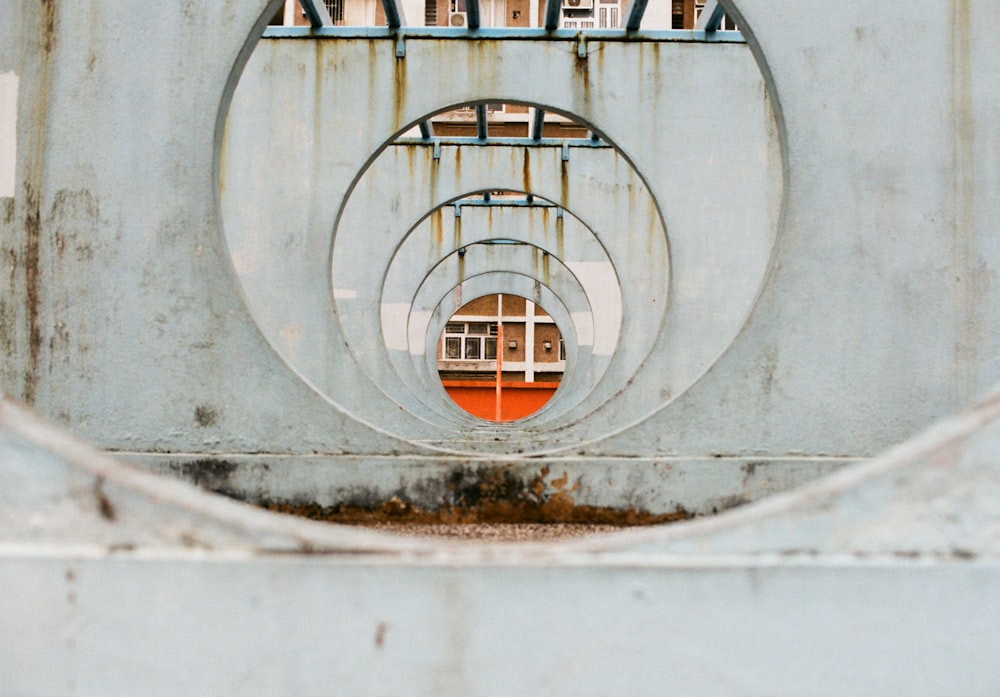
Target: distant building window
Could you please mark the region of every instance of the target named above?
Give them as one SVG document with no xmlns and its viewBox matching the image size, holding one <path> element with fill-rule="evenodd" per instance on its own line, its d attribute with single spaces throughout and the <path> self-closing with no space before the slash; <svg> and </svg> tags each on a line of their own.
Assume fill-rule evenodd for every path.
<svg viewBox="0 0 1000 697">
<path fill-rule="evenodd" d="M 684 0 L 672 0 L 672 29 L 684 29 Z"/>
<path fill-rule="evenodd" d="M 324 0 L 324 2 L 333 22 L 333 24 L 339 26 L 344 24 L 344 0 Z"/>
<path fill-rule="evenodd" d="M 498 323 L 492 322 L 472 322 L 468 323 L 450 322 L 445 325 L 443 360 L 497 360 L 497 345 Z"/>
<path fill-rule="evenodd" d="M 619 8 L 616 4 L 612 6 L 601 6 L 598 8 L 599 16 L 599 28 L 619 28 Z"/>
<path fill-rule="evenodd" d="M 734 21 L 727 16 L 724 16 L 719 28 L 722 30 L 731 31 L 737 30 L 738 28 Z M 695 2 L 695 21 L 697 21 L 705 7 L 706 3 L 699 0 Z"/>
</svg>

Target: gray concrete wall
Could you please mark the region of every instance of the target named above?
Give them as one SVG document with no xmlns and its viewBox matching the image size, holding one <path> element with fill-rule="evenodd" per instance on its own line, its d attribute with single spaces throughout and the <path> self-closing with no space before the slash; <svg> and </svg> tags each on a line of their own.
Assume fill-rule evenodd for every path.
<svg viewBox="0 0 1000 697">
<path fill-rule="evenodd" d="M 998 511 L 1000 396 L 992 398 L 875 460 L 849 468 L 807 488 L 700 521 L 564 542 L 513 545 L 423 540 L 305 521 L 262 511 L 117 462 L 4 399 L 0 405 L 0 570 L 5 603 L 0 619 L 0 674 L 8 694 L 326 694 L 332 689 L 356 695 L 405 694 L 648 695 L 687 692 L 709 695 L 994 695 L 1000 682 L 995 650 L 1000 637 L 1000 529 Z"/>
<path fill-rule="evenodd" d="M 871 455 L 967 402 L 1000 377 L 1000 314 L 997 307 L 999 98 L 991 86 L 999 59 L 991 29 L 1000 19 L 996 4 L 985 0 L 872 8 L 859 0 L 830 7 L 755 0 L 727 4 L 744 29 L 748 44 L 588 42 L 584 61 L 572 40 L 474 43 L 436 39 L 408 40 L 406 59 L 397 59 L 390 39 L 269 40 L 262 43 L 296 79 L 264 94 L 281 124 L 292 106 L 314 116 L 323 104 L 371 109 L 372 127 L 323 129 L 306 119 L 293 130 L 337 178 L 320 181 L 312 169 L 252 182 L 277 202 L 309 198 L 309 225 L 293 229 L 301 255 L 312 262 L 328 256 L 340 199 L 390 136 L 435 109 L 471 98 L 524 99 L 580 114 L 609 138 L 650 189 L 670 245 L 670 302 L 651 352 L 633 369 L 607 372 L 623 383 L 555 423 L 468 439 L 450 423 L 425 422 L 397 406 L 343 354 L 334 391 L 290 361 L 260 318 L 261 292 L 250 290 L 233 255 L 233 221 L 219 192 L 218 164 L 253 153 L 259 137 L 221 136 L 233 90 L 270 9 L 266 3 L 144 6 L 122 14 L 114 4 L 6 2 L 0 12 L 0 73 L 18 80 L 13 196 L 0 197 L 0 242 L 6 263 L 0 317 L 2 387 L 94 442 L 146 461 L 166 452 L 177 461 L 239 456 L 295 467 L 315 454 L 329 464 L 322 474 L 336 489 L 337 456 L 420 457 L 447 471 L 446 451 L 482 465 L 522 464 L 522 454 L 573 459 L 583 478 L 603 458 L 643 457 L 639 462 L 710 462 L 735 476 L 747 460 L 817 466 Z M 753 235 L 751 274 L 737 292 L 720 292 L 744 260 L 739 235 Z M 313 297 L 329 311 L 330 284 L 321 264 L 295 302 Z M 451 76 L 461 64 L 462 79 L 424 85 L 427 75 Z M 548 65 L 535 80 L 524 80 L 524 64 Z M 258 53 L 247 70 L 245 86 L 260 78 Z M 315 89 L 316 64 L 331 78 Z M 253 108 L 237 90 L 235 107 Z M 328 185 L 335 196 L 316 203 Z"/>
</svg>

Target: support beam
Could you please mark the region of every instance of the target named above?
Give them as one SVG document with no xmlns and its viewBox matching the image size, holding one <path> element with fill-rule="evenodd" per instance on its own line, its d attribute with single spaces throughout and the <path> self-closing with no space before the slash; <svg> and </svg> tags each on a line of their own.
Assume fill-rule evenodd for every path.
<svg viewBox="0 0 1000 697">
<path fill-rule="evenodd" d="M 643 16 L 645 12 L 648 0 L 627 0 L 622 15 L 622 27 L 630 32 L 639 30 Z"/>
<path fill-rule="evenodd" d="M 536 107 L 533 116 L 531 136 L 532 140 L 536 141 L 540 141 L 543 136 L 545 110 Z"/>
<path fill-rule="evenodd" d="M 587 41 L 606 43 L 668 42 L 745 44 L 747 39 L 738 31 L 726 31 L 710 32 L 672 29 L 654 30 L 645 29 L 634 32 L 623 32 L 621 28 L 595 29 L 586 30 Z M 267 38 L 296 39 L 308 41 L 348 39 L 379 39 L 398 38 L 399 30 L 386 26 L 333 26 L 314 29 L 308 26 L 281 26 L 273 25 L 265 28 L 263 36 Z M 581 32 L 577 29 L 559 29 L 547 30 L 542 27 L 491 27 L 485 26 L 476 31 L 476 38 L 491 40 L 560 41 L 578 44 Z M 418 27 L 406 26 L 405 41 L 422 40 L 455 39 L 455 28 L 444 26 Z"/>
<path fill-rule="evenodd" d="M 430 121 L 424 121 L 419 124 L 419 129 L 421 136 L 421 138 L 426 140 L 432 138 L 434 134 L 433 131 L 433 127 Z"/>
<path fill-rule="evenodd" d="M 326 7 L 325 3 L 315 0 L 300 0 L 301 5 L 313 29 L 325 26 L 333 26 L 333 21 Z"/>
<path fill-rule="evenodd" d="M 725 10 L 717 0 L 707 0 L 705 5 L 695 24 L 695 31 L 715 32 L 720 28 L 722 20 L 725 14 Z"/>
<path fill-rule="evenodd" d="M 398 0 L 382 0 L 383 9 L 385 13 L 387 26 L 392 29 L 397 29 L 405 24 L 405 18 L 402 6 Z"/>
<path fill-rule="evenodd" d="M 544 27 L 546 31 L 551 31 L 557 29 L 559 25 L 559 19 L 561 11 L 561 0 L 547 0 L 544 21 Z"/>
<path fill-rule="evenodd" d="M 478 30 L 481 25 L 481 20 L 479 0 L 466 0 L 466 6 L 467 26 L 469 30 Z"/>
<path fill-rule="evenodd" d="M 483 146 L 484 144 L 522 148 L 527 147 L 552 147 L 561 148 L 565 146 L 572 148 L 606 148 L 610 147 L 604 140 L 588 138 L 542 138 L 537 140 L 527 137 L 515 137 L 491 136 L 487 143 L 475 136 L 440 136 L 432 134 L 432 140 L 419 137 L 413 137 L 401 136 L 394 141 L 392 145 L 403 146 L 409 146 L 413 145 L 426 146 L 433 144 L 436 148 L 442 146 Z"/>
<path fill-rule="evenodd" d="M 488 136 L 487 109 L 487 104 L 478 104 L 476 107 L 477 131 L 477 138 L 480 140 L 486 140 Z"/>
</svg>

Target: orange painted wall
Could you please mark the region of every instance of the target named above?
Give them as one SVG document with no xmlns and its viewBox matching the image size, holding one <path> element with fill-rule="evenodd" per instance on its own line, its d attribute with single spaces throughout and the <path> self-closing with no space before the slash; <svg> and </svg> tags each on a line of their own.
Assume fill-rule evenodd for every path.
<svg viewBox="0 0 1000 697">
<path fill-rule="evenodd" d="M 530 415 L 543 406 L 551 397 L 559 386 L 559 382 L 503 382 L 501 392 L 501 421 L 511 421 Z M 494 421 L 496 413 L 496 382 L 478 382 L 447 380 L 442 382 L 451 399 L 466 411 L 482 419 Z"/>
</svg>

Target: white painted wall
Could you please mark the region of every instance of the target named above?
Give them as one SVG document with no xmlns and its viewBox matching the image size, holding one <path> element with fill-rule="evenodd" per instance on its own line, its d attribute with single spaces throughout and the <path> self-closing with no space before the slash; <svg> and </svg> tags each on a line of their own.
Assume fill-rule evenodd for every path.
<svg viewBox="0 0 1000 697">
<path fill-rule="evenodd" d="M 13 73 L 0 73 L 0 197 L 13 197 L 15 190 L 15 181 L 17 138 L 17 112 L 18 76 Z"/>
</svg>

